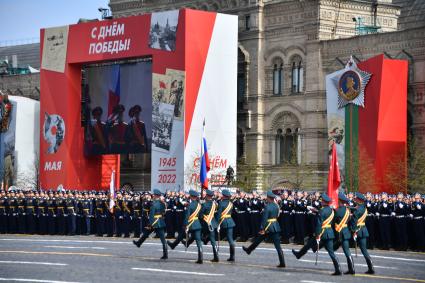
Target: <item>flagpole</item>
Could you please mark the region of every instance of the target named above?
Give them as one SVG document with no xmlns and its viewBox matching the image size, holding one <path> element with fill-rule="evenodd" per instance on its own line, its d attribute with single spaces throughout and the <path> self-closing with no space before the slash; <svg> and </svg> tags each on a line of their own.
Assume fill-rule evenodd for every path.
<svg viewBox="0 0 425 283">
<path fill-rule="evenodd" d="M 202 168 L 203 151 L 203 147 L 204 139 L 203 141 L 204 136 L 205 126 L 205 118 L 204 116 L 203 123 L 203 124 L 201 136 L 201 155 L 200 157 L 201 162 L 200 164 Z M 201 189 L 201 200 L 203 197 L 203 192 L 204 188 L 200 177 Z"/>
</svg>

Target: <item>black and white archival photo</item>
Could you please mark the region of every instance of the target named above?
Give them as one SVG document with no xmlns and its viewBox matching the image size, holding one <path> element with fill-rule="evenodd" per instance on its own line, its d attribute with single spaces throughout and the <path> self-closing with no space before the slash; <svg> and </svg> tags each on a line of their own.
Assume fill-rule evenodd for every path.
<svg viewBox="0 0 425 283">
<path fill-rule="evenodd" d="M 179 11 L 177 10 L 162 12 L 152 13 L 151 20 L 151 27 L 149 37 L 149 47 L 154 49 L 158 49 L 168 51 L 175 51 L 176 35 L 177 27 L 178 23 Z"/>
</svg>

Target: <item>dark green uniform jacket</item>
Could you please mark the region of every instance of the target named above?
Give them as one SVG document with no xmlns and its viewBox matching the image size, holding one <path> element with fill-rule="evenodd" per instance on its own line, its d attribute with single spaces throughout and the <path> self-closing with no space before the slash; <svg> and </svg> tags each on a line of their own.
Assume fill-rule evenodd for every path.
<svg viewBox="0 0 425 283">
<path fill-rule="evenodd" d="M 278 233 L 281 231 L 280 226 L 277 220 L 277 219 L 279 215 L 279 208 L 277 204 L 275 203 L 268 203 L 264 209 L 262 213 L 262 218 L 260 228 L 261 230 L 265 230 L 265 232 L 270 233 Z"/>
<path fill-rule="evenodd" d="M 166 224 L 165 223 L 164 217 L 165 213 L 165 204 L 163 203 L 159 200 L 154 200 L 151 207 L 149 217 L 149 221 L 152 228 L 165 228 Z"/>
<path fill-rule="evenodd" d="M 202 205 L 201 214 L 202 219 L 206 226 L 209 224 L 204 221 L 208 218 L 214 203 L 215 205 L 215 213 L 213 213 L 210 225 L 211 225 L 213 229 L 216 229 L 218 227 L 218 223 L 216 219 L 216 214 L 218 206 L 217 205 L 213 200 L 208 200 L 210 201 L 207 201 Z"/>
<path fill-rule="evenodd" d="M 189 222 L 189 218 L 196 210 L 198 206 L 198 204 L 200 205 L 198 201 L 192 201 L 189 205 L 186 211 L 184 222 L 184 226 L 189 226 L 189 231 L 200 230 L 201 228 L 201 224 L 199 218 L 201 210 L 198 211 L 197 215 L 195 215 L 194 220 L 195 221 Z"/>
<path fill-rule="evenodd" d="M 331 226 L 332 225 L 329 225 L 326 227 L 322 229 L 322 225 L 331 215 L 333 211 L 329 206 L 325 206 L 320 210 L 318 215 L 317 216 L 315 234 L 317 236 L 321 235 L 321 239 L 325 240 L 329 239 L 333 239 L 335 238 L 333 230 Z M 328 224 L 333 224 L 332 223 L 332 220 L 331 222 Z"/>
<path fill-rule="evenodd" d="M 361 225 L 363 224 L 358 223 L 360 218 L 362 218 L 362 216 L 366 214 L 367 216 L 367 211 L 364 205 L 359 205 L 355 211 L 354 210 L 353 215 L 350 227 L 353 232 L 357 232 L 357 237 L 360 238 L 364 238 L 369 237 L 369 234 L 366 225 Z M 365 223 L 365 219 L 364 218 L 363 223 L 364 224 Z"/>
<path fill-rule="evenodd" d="M 235 223 L 231 216 L 233 209 L 233 205 L 229 200 L 221 200 L 219 204 L 218 210 L 216 214 L 216 219 L 219 224 L 221 223 L 220 228 L 231 228 L 235 227 Z M 222 216 L 223 211 L 225 211 L 229 204 L 229 201 L 231 206 L 231 207 L 229 211 L 225 217 L 223 219 Z"/>
<path fill-rule="evenodd" d="M 350 209 L 344 206 L 341 206 L 336 210 L 334 219 L 335 227 L 335 231 L 339 237 L 339 238 L 343 240 L 347 240 L 351 239 L 351 233 L 349 225 L 350 225 Z M 341 225 L 343 220 L 346 213 L 348 213 L 348 217 L 345 222 L 345 225 Z M 342 230 L 338 233 L 337 226 L 342 226 Z"/>
</svg>

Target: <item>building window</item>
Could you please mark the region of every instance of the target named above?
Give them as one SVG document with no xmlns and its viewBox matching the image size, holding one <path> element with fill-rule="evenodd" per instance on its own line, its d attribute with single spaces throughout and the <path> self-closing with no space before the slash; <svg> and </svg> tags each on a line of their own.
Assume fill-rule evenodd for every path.
<svg viewBox="0 0 425 283">
<path fill-rule="evenodd" d="M 250 15 L 246 15 L 245 18 L 245 28 L 248 32 L 250 30 L 251 26 L 250 19 Z"/>
<path fill-rule="evenodd" d="M 302 63 L 301 58 L 297 57 L 292 63 L 292 70 L 291 74 L 292 82 L 292 93 L 299 93 L 303 91 L 303 85 L 304 71 Z"/>
<path fill-rule="evenodd" d="M 282 95 L 283 81 L 283 64 L 279 64 L 281 65 L 279 67 L 276 63 L 274 66 L 273 73 L 273 94 L 276 95 Z"/>
<path fill-rule="evenodd" d="M 286 128 L 284 132 L 281 128 L 277 130 L 276 139 L 276 156 L 275 164 L 297 164 L 298 162 L 297 157 L 297 153 L 298 131 L 293 132 L 290 128 Z"/>
</svg>

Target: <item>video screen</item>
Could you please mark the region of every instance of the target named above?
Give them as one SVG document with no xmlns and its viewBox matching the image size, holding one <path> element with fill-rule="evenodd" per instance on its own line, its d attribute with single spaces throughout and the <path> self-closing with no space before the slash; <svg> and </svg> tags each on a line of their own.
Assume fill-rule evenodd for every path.
<svg viewBox="0 0 425 283">
<path fill-rule="evenodd" d="M 83 109 L 85 134 L 84 149 L 86 155 L 150 153 L 152 140 L 152 59 L 145 59 L 140 61 L 84 66 L 83 71 L 83 79 L 82 83 L 84 104 Z"/>
</svg>

